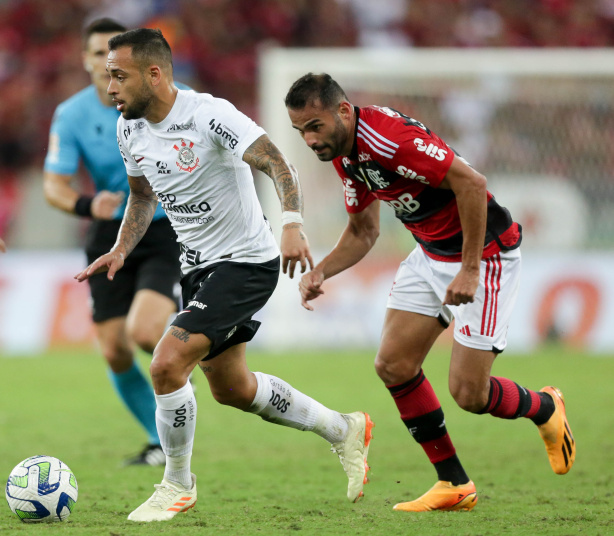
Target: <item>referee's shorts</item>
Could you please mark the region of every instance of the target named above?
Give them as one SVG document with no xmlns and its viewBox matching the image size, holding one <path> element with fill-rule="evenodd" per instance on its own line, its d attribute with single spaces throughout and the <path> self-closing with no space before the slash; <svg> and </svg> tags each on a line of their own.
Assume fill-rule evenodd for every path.
<svg viewBox="0 0 614 536">
<path fill-rule="evenodd" d="M 106 273 L 97 274 L 88 279 L 92 300 L 92 320 L 97 323 L 117 317 L 127 316 L 135 294 L 140 290 L 149 289 L 168 297 L 179 307 L 181 270 L 179 261 L 180 251 L 175 232 L 166 217 L 152 222 L 142 239 L 127 258 L 122 269 L 117 272 L 113 281 L 108 281 Z M 109 251 L 115 243 L 121 223 L 119 220 L 95 220 L 88 231 L 86 251 L 88 265 Z"/>
</svg>

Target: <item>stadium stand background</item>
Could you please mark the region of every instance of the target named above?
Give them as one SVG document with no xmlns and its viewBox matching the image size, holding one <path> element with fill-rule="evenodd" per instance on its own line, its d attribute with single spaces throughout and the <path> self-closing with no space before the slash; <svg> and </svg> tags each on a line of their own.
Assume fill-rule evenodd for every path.
<svg viewBox="0 0 614 536">
<path fill-rule="evenodd" d="M 105 15 L 115 17 L 131 27 L 144 26 L 161 28 L 172 44 L 177 78 L 200 90 L 231 100 L 239 109 L 258 120 L 257 82 L 258 52 L 263 47 L 379 47 L 396 46 L 419 47 L 608 47 L 614 45 L 614 0 L 441 0 L 377 0 L 221 0 L 106 0 L 102 2 L 91 0 L 8 0 L 0 3 L 0 82 L 2 86 L 0 109 L 0 232 L 11 247 L 66 247 L 81 239 L 74 229 L 79 227 L 59 214 L 49 215 L 49 232 L 39 233 L 31 218 L 22 216 L 24 206 L 33 211 L 40 208 L 29 196 L 29 190 L 38 188 L 39 172 L 45 155 L 49 125 L 55 105 L 89 83 L 80 61 L 82 26 L 94 18 Z M 606 191 L 612 189 L 611 162 L 604 162 L 596 176 Z M 587 116 L 584 121 L 589 123 L 595 119 Z"/>
</svg>

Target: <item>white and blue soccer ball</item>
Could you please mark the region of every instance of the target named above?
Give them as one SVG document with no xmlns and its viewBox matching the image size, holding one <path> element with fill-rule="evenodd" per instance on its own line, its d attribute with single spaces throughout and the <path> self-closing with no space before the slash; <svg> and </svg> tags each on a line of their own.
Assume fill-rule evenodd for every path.
<svg viewBox="0 0 614 536">
<path fill-rule="evenodd" d="M 63 521 L 71 514 L 78 497 L 78 487 L 76 478 L 68 466 L 57 458 L 50 456 L 38 455 L 26 459 L 17 465 L 10 473 L 6 487 L 6 498 L 10 508 L 23 522 L 44 522 Z"/>
</svg>

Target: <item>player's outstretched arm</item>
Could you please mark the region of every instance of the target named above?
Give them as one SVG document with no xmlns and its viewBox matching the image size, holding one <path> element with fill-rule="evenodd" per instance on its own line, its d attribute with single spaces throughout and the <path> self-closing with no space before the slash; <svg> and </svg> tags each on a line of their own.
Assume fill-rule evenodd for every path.
<svg viewBox="0 0 614 536">
<path fill-rule="evenodd" d="M 100 191 L 94 197 L 86 196 L 82 196 L 74 189 L 70 185 L 72 179 L 72 175 L 61 174 L 48 171 L 45 171 L 43 178 L 43 187 L 46 200 L 50 205 L 63 211 L 72 214 L 104 220 L 109 220 L 113 218 L 116 210 L 124 200 L 123 192 Z"/>
<path fill-rule="evenodd" d="M 320 288 L 325 280 L 341 272 L 357 263 L 371 250 L 379 235 L 379 224 L 380 204 L 377 199 L 359 213 L 349 214 L 348 223 L 335 247 L 313 270 L 302 277 L 299 286 L 302 306 L 309 310 L 313 310 L 312 306 L 307 303 L 325 292 Z"/>
<path fill-rule="evenodd" d="M 461 269 L 447 288 L 446 295 L 443 303 L 447 305 L 458 305 L 473 302 L 479 284 L 480 264 L 484 246 L 487 216 L 487 193 L 486 178 L 456 156 L 445 178 L 440 187 L 451 189 L 455 193 L 463 235 L 462 258 Z"/>
<path fill-rule="evenodd" d="M 281 202 L 283 229 L 280 247 L 282 255 L 282 268 L 292 279 L 297 262 L 301 264 L 301 273 L 305 272 L 308 263 L 313 269 L 313 262 L 307 238 L 302 229 L 302 218 L 303 200 L 297 171 L 267 136 L 263 135 L 259 138 L 245 151 L 243 158 L 245 162 L 266 174 L 273 180 L 278 195 Z"/>
<path fill-rule="evenodd" d="M 148 182 L 144 176 L 136 177 L 128 176 L 130 192 L 126 209 L 119 232 L 117 240 L 110 252 L 100 257 L 84 270 L 75 276 L 78 281 L 82 281 L 97 273 L 107 271 L 109 280 L 113 279 L 115 274 L 123 265 L 125 259 L 132 251 L 144 235 L 152 220 L 157 204 L 157 198 Z"/>
</svg>

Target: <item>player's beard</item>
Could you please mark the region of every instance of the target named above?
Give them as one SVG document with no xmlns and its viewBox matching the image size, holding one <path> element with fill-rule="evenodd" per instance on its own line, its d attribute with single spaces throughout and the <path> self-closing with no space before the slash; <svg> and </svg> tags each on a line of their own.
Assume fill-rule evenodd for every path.
<svg viewBox="0 0 614 536">
<path fill-rule="evenodd" d="M 149 110 L 154 99 L 154 93 L 147 85 L 143 79 L 142 84 L 132 103 L 124 103 L 124 109 L 122 112 L 123 117 L 128 120 L 139 119 L 145 117 Z"/>
<path fill-rule="evenodd" d="M 324 153 L 316 153 L 316 155 L 320 161 L 330 161 L 342 154 L 343 147 L 347 136 L 346 128 L 341 119 L 338 115 L 335 115 L 335 127 L 328 140 L 320 145 L 311 148 L 314 149 L 329 149 Z"/>
</svg>

